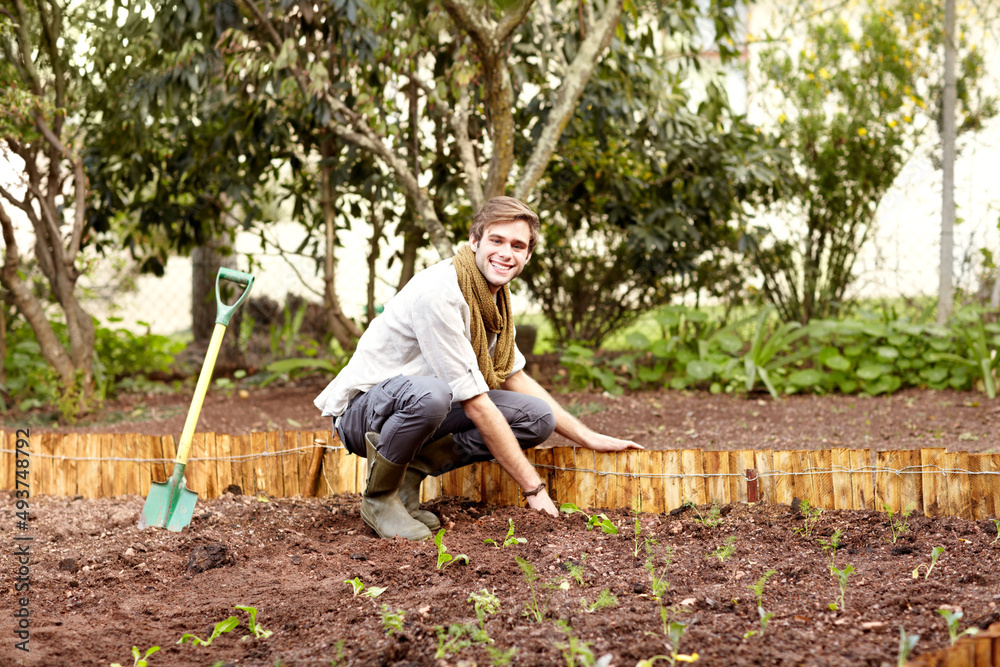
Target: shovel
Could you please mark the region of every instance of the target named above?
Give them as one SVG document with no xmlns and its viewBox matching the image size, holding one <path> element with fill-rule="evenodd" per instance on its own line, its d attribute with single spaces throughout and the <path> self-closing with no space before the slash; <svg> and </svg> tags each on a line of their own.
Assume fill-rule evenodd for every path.
<svg viewBox="0 0 1000 667">
<path fill-rule="evenodd" d="M 215 326 L 181 435 L 171 477 L 166 483 L 152 482 L 138 525 L 140 529 L 150 526 L 163 527 L 174 532 L 179 532 L 190 523 L 198 495 L 185 487 L 184 472 L 196 425 L 226 329 L 234 312 L 247 297 L 255 279 L 251 274 L 220 267 L 216 282 L 217 314 Z M 233 305 L 227 306 L 222 302 L 219 287 L 219 281 L 225 279 L 245 286 L 243 293 Z"/>
</svg>

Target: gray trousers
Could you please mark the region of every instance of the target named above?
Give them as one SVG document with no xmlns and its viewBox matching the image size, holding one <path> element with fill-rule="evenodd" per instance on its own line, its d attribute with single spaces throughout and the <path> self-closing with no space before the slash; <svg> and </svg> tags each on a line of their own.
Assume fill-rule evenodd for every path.
<svg viewBox="0 0 1000 667">
<path fill-rule="evenodd" d="M 466 415 L 460 403 L 452 403 L 452 393 L 448 383 L 434 377 L 400 375 L 389 379 L 354 397 L 345 412 L 335 423 L 339 437 L 349 451 L 360 456 L 366 456 L 365 432 L 380 432 L 379 453 L 391 462 L 401 464 L 411 462 L 424 444 L 452 434 L 454 452 L 451 462 L 430 474 L 438 475 L 452 469 L 493 458 L 474 424 Z M 506 419 L 523 450 L 545 442 L 555 429 L 555 418 L 548 404 L 543 400 L 521 393 L 494 389 L 487 394 Z"/>
</svg>

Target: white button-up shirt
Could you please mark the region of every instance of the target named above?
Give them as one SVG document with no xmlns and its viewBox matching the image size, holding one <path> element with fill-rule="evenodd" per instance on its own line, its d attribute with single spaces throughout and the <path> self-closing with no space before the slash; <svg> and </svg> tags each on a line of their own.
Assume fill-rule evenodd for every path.
<svg viewBox="0 0 1000 667">
<path fill-rule="evenodd" d="M 361 338 L 349 363 L 314 401 L 324 416 L 339 417 L 346 409 L 351 398 L 395 375 L 437 377 L 447 382 L 451 388 L 454 402 L 461 402 L 490 390 L 479 368 L 477 358 L 471 343 L 470 309 L 461 292 L 452 260 L 448 258 L 415 275 L 386 305 L 383 313 L 374 319 Z M 512 374 L 524 368 L 525 358 L 516 347 Z M 486 332 L 490 336 L 489 351 L 493 355 L 497 336 Z"/>
</svg>

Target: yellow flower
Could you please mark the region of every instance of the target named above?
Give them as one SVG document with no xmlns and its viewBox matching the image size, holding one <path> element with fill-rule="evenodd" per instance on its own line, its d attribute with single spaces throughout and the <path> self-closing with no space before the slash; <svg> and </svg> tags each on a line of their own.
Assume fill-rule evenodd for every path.
<svg viewBox="0 0 1000 667">
<path fill-rule="evenodd" d="M 819 71 L 819 75 L 824 79 L 830 79 L 832 75 L 830 73 L 826 68 L 821 68 Z"/>
<path fill-rule="evenodd" d="M 813 74 L 812 73 L 808 73 L 807 76 L 810 81 L 815 79 L 813 78 L 815 78 Z"/>
<path fill-rule="evenodd" d="M 858 128 L 857 132 L 859 136 L 863 137 L 867 135 L 867 130 L 864 128 Z"/>
<path fill-rule="evenodd" d="M 911 123 L 912 121 L 912 117 L 910 116 L 904 116 L 904 118 L 903 118 L 906 123 Z"/>
<path fill-rule="evenodd" d="M 895 120 L 892 120 L 888 121 L 888 125 L 891 129 L 892 128 L 896 127 L 897 123 Z"/>
<path fill-rule="evenodd" d="M 787 119 L 787 117 L 785 113 L 781 113 L 778 117 L 778 121 L 783 124 Z"/>
<path fill-rule="evenodd" d="M 919 12 L 915 12 L 913 16 L 914 20 L 919 21 L 920 21 L 922 17 L 920 13 Z"/>
</svg>

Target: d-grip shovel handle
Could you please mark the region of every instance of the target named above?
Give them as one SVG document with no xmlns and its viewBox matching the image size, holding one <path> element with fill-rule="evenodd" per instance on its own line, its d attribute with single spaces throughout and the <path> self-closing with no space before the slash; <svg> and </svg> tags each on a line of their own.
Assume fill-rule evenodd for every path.
<svg viewBox="0 0 1000 667">
<path fill-rule="evenodd" d="M 216 279 L 217 314 L 215 327 L 197 383 L 188 414 L 182 432 L 175 461 L 182 472 L 188 456 L 197 422 L 226 329 L 234 312 L 247 297 L 254 282 L 254 277 L 250 274 L 226 268 L 220 268 Z M 235 303 L 231 305 L 223 304 L 218 283 L 224 279 L 245 285 L 245 290 Z"/>
<path fill-rule="evenodd" d="M 216 323 L 228 326 L 231 318 L 236 310 L 248 296 L 253 285 L 255 278 L 251 274 L 228 268 L 221 267 L 217 275 L 216 284 L 217 312 Z M 222 280 L 228 280 L 245 286 L 244 291 L 234 304 L 230 305 L 223 304 L 219 282 Z"/>
</svg>

